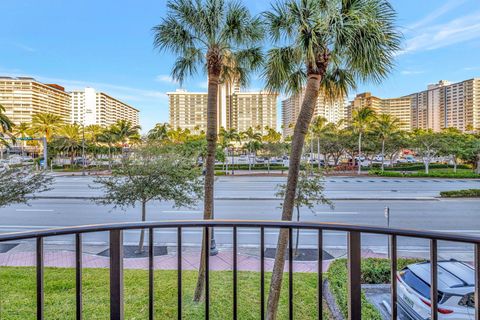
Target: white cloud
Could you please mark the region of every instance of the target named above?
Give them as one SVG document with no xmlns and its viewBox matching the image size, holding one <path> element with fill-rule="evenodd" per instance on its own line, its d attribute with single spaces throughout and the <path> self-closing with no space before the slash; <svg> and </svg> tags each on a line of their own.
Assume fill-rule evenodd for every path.
<svg viewBox="0 0 480 320">
<path fill-rule="evenodd" d="M 454 9 L 455 8 L 461 5 L 466 1 L 464 0 L 452 0 L 448 1 L 442 6 L 434 10 L 429 14 L 423 18 L 407 26 L 407 30 L 414 30 L 417 28 L 422 27 L 429 24 L 438 18 Z"/>
<path fill-rule="evenodd" d="M 411 53 L 412 52 L 432 50 L 441 48 L 469 41 L 480 38 L 480 10 L 467 15 L 453 19 L 447 22 L 430 25 L 418 28 L 407 38 L 405 47 L 399 54 Z"/>
<path fill-rule="evenodd" d="M 163 74 L 162 74 L 155 77 L 155 81 L 159 82 L 175 84 L 177 83 L 171 76 Z"/>
</svg>

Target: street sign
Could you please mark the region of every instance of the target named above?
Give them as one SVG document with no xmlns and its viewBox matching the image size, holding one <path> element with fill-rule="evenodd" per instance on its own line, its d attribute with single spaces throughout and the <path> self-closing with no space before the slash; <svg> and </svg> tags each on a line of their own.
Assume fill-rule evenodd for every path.
<svg viewBox="0 0 480 320">
<path fill-rule="evenodd" d="M 20 137 L 15 139 L 21 141 L 27 141 L 38 140 L 40 139 L 36 139 L 31 137 Z"/>
</svg>

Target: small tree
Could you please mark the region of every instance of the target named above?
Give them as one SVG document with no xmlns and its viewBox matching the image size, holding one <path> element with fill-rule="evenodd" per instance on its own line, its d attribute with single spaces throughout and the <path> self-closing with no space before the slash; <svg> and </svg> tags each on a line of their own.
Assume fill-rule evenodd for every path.
<svg viewBox="0 0 480 320">
<path fill-rule="evenodd" d="M 434 157 L 437 155 L 441 147 L 441 144 L 439 134 L 434 132 L 431 129 L 425 130 L 420 129 L 413 132 L 412 144 L 416 152 L 422 157 L 425 167 L 425 173 L 428 174 L 429 172 L 429 166 Z"/>
<path fill-rule="evenodd" d="M 33 194 L 47 191 L 51 189 L 50 185 L 54 177 L 49 176 L 44 172 L 36 172 L 32 170 L 24 168 L 0 169 L 0 208 L 11 204 L 20 203 L 27 203 L 29 199 L 26 197 Z"/>
<path fill-rule="evenodd" d="M 139 202 L 141 206 L 141 220 L 146 222 L 146 206 L 148 202 L 153 200 L 164 201 L 173 201 L 175 207 L 185 206 L 189 207 L 195 205 L 202 194 L 202 183 L 199 178 L 200 170 L 196 167 L 193 159 L 178 156 L 176 152 L 169 152 L 170 148 L 163 149 L 155 146 L 141 148 L 135 151 L 135 156 L 122 159 L 123 165 L 113 172 L 112 176 L 98 178 L 94 181 L 104 189 L 104 198 L 95 201 L 104 205 L 113 204 L 115 208 L 135 207 Z M 144 229 L 140 235 L 138 253 L 143 253 Z"/>
<path fill-rule="evenodd" d="M 333 203 L 325 197 L 324 193 L 325 187 L 323 174 L 319 173 L 315 173 L 312 166 L 306 164 L 305 170 L 301 171 L 299 175 L 294 202 L 294 206 L 296 209 L 297 215 L 296 220 L 300 222 L 300 209 L 305 206 L 313 212 L 314 206 L 317 204 L 327 204 L 333 209 Z M 284 198 L 285 196 L 287 185 L 283 184 L 278 186 L 278 190 L 276 194 L 277 197 Z M 295 252 L 295 256 L 297 255 L 299 239 L 299 229 L 296 230 Z"/>
</svg>

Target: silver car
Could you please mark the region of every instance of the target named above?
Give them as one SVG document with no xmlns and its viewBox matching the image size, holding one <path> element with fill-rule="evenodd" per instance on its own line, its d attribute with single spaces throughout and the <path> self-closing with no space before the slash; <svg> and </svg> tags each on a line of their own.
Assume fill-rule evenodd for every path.
<svg viewBox="0 0 480 320">
<path fill-rule="evenodd" d="M 438 261 L 438 319 L 464 319 L 473 320 L 475 315 L 474 302 L 474 294 L 475 288 L 474 283 L 474 269 L 470 266 L 462 262 L 456 260 Z M 401 319 L 430 319 L 431 312 L 430 295 L 430 262 L 425 262 L 410 265 L 397 273 L 398 285 L 398 308 Z"/>
</svg>

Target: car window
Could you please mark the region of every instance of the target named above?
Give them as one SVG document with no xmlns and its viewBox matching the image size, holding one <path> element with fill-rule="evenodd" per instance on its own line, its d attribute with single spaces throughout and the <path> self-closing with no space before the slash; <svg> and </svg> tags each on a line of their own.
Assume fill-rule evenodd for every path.
<svg viewBox="0 0 480 320">
<path fill-rule="evenodd" d="M 428 299 L 430 299 L 430 286 L 425 282 L 414 274 L 409 268 L 405 269 L 401 277 L 404 282 L 411 288 L 424 297 Z"/>
<path fill-rule="evenodd" d="M 430 300 L 430 285 L 414 274 L 410 269 L 406 268 L 407 269 L 404 269 L 401 276 L 404 282 L 410 287 L 422 296 L 427 299 Z M 442 301 L 443 296 L 443 292 L 439 291 L 438 292 L 438 301 Z"/>
<path fill-rule="evenodd" d="M 459 305 L 474 308 L 475 306 L 474 294 L 472 293 L 473 294 L 468 294 L 462 297 L 463 298 L 459 301 Z"/>
</svg>

